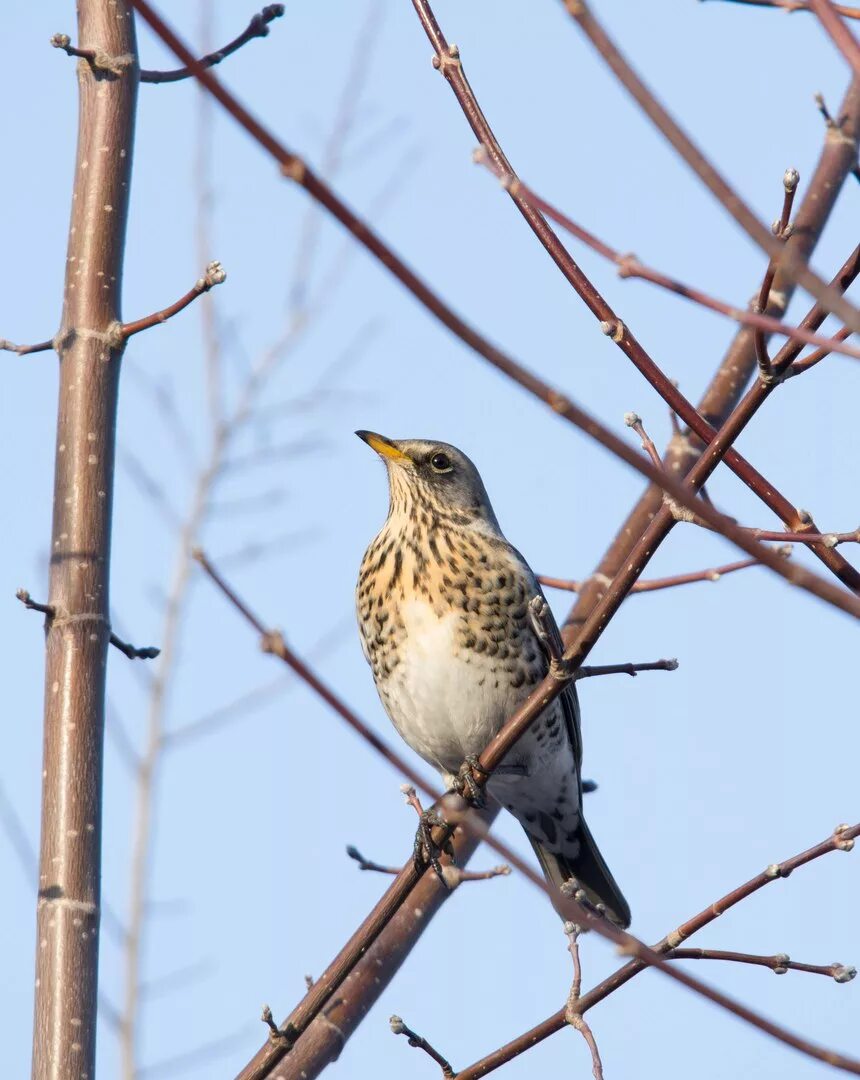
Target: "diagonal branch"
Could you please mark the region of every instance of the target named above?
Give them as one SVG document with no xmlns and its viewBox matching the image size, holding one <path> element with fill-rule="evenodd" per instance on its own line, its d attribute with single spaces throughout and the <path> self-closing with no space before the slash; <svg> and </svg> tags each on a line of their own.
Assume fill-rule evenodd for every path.
<svg viewBox="0 0 860 1080">
<path fill-rule="evenodd" d="M 752 6 L 775 8 L 789 13 L 802 12 L 809 12 L 813 10 L 808 0 L 724 0 L 730 2 Z M 860 8 L 837 4 L 832 4 L 834 10 L 845 18 L 860 19 Z"/>
<path fill-rule="evenodd" d="M 269 5 L 253 16 L 245 30 L 225 46 L 200 58 L 197 62 L 202 68 L 208 68 L 216 65 L 255 38 L 263 38 L 269 35 L 269 23 L 284 14 L 284 4 L 278 3 Z M 168 71 L 140 70 L 140 82 L 158 84 L 180 81 L 193 76 L 193 70 L 189 66 Z"/>
<path fill-rule="evenodd" d="M 698 582 L 718 582 L 723 576 L 758 565 L 755 559 L 746 559 L 702 570 L 651 579 L 639 579 L 630 590 L 630 594 L 650 592 Z M 593 579 L 588 577 L 582 581 L 539 575 L 538 579 L 541 584 L 551 588 L 577 593 L 581 592 Z M 783 557 L 790 557 L 791 547 L 777 549 Z M 760 535 L 756 539 L 766 539 Z M 611 580 L 606 578 L 605 585 Z"/>
</svg>

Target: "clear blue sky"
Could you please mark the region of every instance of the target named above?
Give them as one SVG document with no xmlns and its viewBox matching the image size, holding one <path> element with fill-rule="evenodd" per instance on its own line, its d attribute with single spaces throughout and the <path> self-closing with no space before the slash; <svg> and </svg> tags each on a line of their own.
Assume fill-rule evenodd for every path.
<svg viewBox="0 0 860 1080">
<path fill-rule="evenodd" d="M 253 422 L 229 452 L 238 462 L 221 479 L 201 538 L 245 595 L 379 731 L 395 738 L 377 700 L 352 621 L 353 582 L 363 551 L 386 513 L 383 471 L 351 432 L 361 426 L 399 437 L 437 437 L 462 446 L 479 465 L 505 531 L 541 573 L 586 576 L 642 487 L 638 478 L 455 341 L 327 219 L 311 219 L 320 236 L 311 281 L 325 299 L 263 390 Z M 635 933 L 651 942 L 749 876 L 857 817 L 856 632 L 849 620 L 757 569 L 711 584 L 632 598 L 600 643 L 595 663 L 678 656 L 678 672 L 593 681 L 582 688 L 586 773 L 601 784 L 587 805 L 590 823 L 633 908 Z M 287 679 L 253 709 L 160 756 L 143 967 L 142 1066 L 153 1067 L 224 1034 L 229 1046 L 204 1065 L 141 1075 L 230 1076 L 260 1042 L 262 1001 L 284 1016 L 373 904 L 387 882 L 356 870 L 342 852 L 348 842 L 386 863 L 406 858 L 415 824 L 398 791 L 401 780 L 303 687 Z M 605 338 L 492 180 L 469 162 L 473 141 L 407 0 L 381 2 L 349 95 L 355 113 L 334 184 L 352 206 L 371 213 L 384 237 L 474 324 L 621 432 L 624 411 L 637 410 L 661 445 L 670 432 L 666 407 Z M 529 182 L 611 243 L 742 306 L 757 288 L 764 260 L 631 106 L 554 0 L 438 0 L 437 14 L 514 165 Z M 213 294 L 229 400 L 264 350 L 282 334 L 309 203 L 226 117 L 214 122 L 213 229 L 202 256 L 195 241 L 194 155 L 199 94 L 190 84 L 142 87 L 123 302 L 129 320 L 170 302 L 190 287 L 208 257 L 223 260 L 229 280 Z M 835 109 L 848 74 L 813 19 L 714 3 L 605 0 L 600 13 L 651 84 L 766 222 L 777 216 L 786 166 L 808 179 L 824 136 L 812 95 L 820 90 Z M 386 1018 L 396 1011 L 461 1067 L 553 1012 L 567 995 L 570 962 L 556 916 L 529 884 L 515 876 L 459 890 L 331 1071 L 337 1078 L 434 1076 L 433 1066 L 390 1034 Z M 47 45 L 52 32 L 74 32 L 73 4 L 11 5 L 4 11 L 3 138 L 0 336 L 24 342 L 50 337 L 58 323 L 76 124 L 75 63 Z M 201 307 L 133 341 L 124 360 L 112 583 L 115 626 L 138 643 L 163 644 L 164 602 L 176 564 L 176 527 L 142 490 L 141 468 L 181 520 L 209 446 Z M 13 599 L 21 585 L 40 598 L 46 589 L 56 395 L 55 358 L 3 359 L 2 418 L 5 521 L 0 577 L 5 696 L 0 782 L 34 849 L 38 843 L 43 650 L 40 622 Z M 812 1078 L 825 1069 L 775 1045 L 656 975 L 644 974 L 590 1015 L 609 1076 Z M 827 530 L 856 527 L 857 362 L 837 356 L 776 394 L 740 442 L 744 454 Z M 220 75 L 290 145 L 320 164 L 368 6 L 291 4 L 266 41 L 256 41 L 221 67 Z M 696 940 L 697 945 L 790 955 L 812 963 L 860 961 L 858 856 L 833 855 L 756 896 Z M 164 719 L 172 732 L 283 674 L 210 587 L 193 573 Z M 733 334 L 728 323 L 635 282 L 583 254 L 583 264 L 663 368 L 696 399 Z M 857 988 L 810 976 L 700 964 L 695 972 L 812 1039 L 856 1053 Z M 3 1074 L 25 1076 L 30 1043 L 34 892 L 7 830 L 0 834 Z M 104 897 L 122 919 L 127 913 L 135 787 L 113 725 L 106 753 Z M 113 654 L 109 670 L 110 707 L 139 753 L 146 746 L 149 667 Z M 579 1036 L 564 1032 L 505 1069 L 506 1077 L 586 1076 L 591 1066 Z M 728 544 L 681 526 L 653 561 L 652 573 L 693 570 L 735 557 Z M 850 181 L 814 262 L 828 277 L 856 242 L 858 186 Z M 778 524 L 725 470 L 709 485 L 714 500 L 747 524 Z M 106 928 L 101 946 L 104 998 L 121 1006 L 123 952 Z M 208 44 L 225 42 L 243 26 L 251 7 L 213 4 Z M 619 963 L 605 943 L 589 938 L 582 949 L 586 987 Z M 174 26 L 201 45 L 197 3 L 171 4 Z M 119 1076 L 116 1034 L 101 1025 L 101 1076 Z M 174 66 L 145 30 L 139 32 L 144 66 Z M 480 993 L 464 990 L 463 956 L 483 967 Z M 171 989 L 156 984 L 189 964 L 197 980 Z M 267 548 L 258 560 L 226 560 L 252 543 Z M 179 416 L 188 441 L 174 435 L 164 398 Z M 512 821 L 500 835 L 526 849 Z M 311 439 L 305 453 L 273 452 Z"/>
</svg>

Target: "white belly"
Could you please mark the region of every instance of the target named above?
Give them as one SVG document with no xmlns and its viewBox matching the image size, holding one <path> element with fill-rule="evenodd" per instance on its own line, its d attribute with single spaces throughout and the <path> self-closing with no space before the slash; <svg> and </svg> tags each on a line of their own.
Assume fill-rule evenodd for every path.
<svg viewBox="0 0 860 1080">
<path fill-rule="evenodd" d="M 492 670 L 497 661 L 482 654 L 460 648 L 457 638 L 459 614 L 451 609 L 439 618 L 424 600 L 416 599 L 403 604 L 401 612 L 409 648 L 400 650 L 401 659 L 386 682 L 384 702 L 395 726 L 406 742 L 427 761 L 444 772 L 455 772 L 467 755 L 480 753 L 518 703 L 519 695 L 510 689 L 508 677 L 498 679 Z"/>
</svg>

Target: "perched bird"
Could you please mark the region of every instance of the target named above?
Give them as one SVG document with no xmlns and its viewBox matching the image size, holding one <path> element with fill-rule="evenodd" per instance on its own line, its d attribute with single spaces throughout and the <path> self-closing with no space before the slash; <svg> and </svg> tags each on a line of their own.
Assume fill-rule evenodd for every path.
<svg viewBox="0 0 860 1080">
<path fill-rule="evenodd" d="M 549 661 L 529 614 L 530 601 L 543 595 L 531 568 L 502 534 L 479 473 L 467 456 L 449 444 L 419 440 L 392 440 L 365 430 L 355 433 L 375 450 L 387 465 L 390 500 L 388 519 L 365 553 L 357 584 L 357 612 L 363 651 L 370 665 L 381 701 L 399 734 L 423 759 L 440 771 L 449 786 L 461 776 L 548 671 Z M 490 795 L 516 817 L 527 833 L 555 897 L 555 907 L 565 915 L 560 885 L 574 877 L 593 904 L 602 904 L 612 920 L 625 928 L 631 920 L 628 906 L 605 863 L 582 817 L 581 748 L 578 700 L 570 683 L 514 746 L 486 784 Z"/>
</svg>

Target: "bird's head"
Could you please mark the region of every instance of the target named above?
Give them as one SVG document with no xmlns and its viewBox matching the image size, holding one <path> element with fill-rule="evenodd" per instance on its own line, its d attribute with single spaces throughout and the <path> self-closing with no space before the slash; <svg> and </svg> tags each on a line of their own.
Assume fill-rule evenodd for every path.
<svg viewBox="0 0 860 1080">
<path fill-rule="evenodd" d="M 496 530 L 498 526 L 482 480 L 476 467 L 464 453 L 450 444 L 428 440 L 393 440 L 370 431 L 360 430 L 355 433 L 382 458 L 387 467 L 392 513 L 408 513 L 414 508 L 423 509 L 438 518 L 446 518 L 461 526 L 485 523 Z"/>
</svg>

